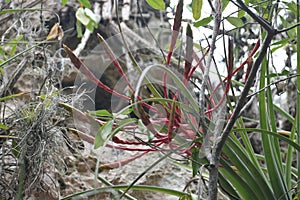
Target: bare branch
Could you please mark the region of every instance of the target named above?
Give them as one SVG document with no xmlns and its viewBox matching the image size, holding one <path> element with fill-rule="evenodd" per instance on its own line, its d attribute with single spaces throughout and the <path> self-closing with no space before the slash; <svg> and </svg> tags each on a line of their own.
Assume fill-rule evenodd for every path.
<svg viewBox="0 0 300 200">
<path fill-rule="evenodd" d="M 235 2 L 232 0 L 231 1 L 231 2 L 238 6 L 243 10 L 245 11 L 257 22 L 268 32 L 270 33 L 271 32 L 276 32 L 276 30 L 272 27 L 270 23 L 263 18 L 259 16 L 254 13 L 247 7 L 242 0 L 236 0 L 236 2 Z M 238 5 L 236 3 L 237 1 Z"/>
<path fill-rule="evenodd" d="M 280 30 L 277 31 L 277 33 L 287 32 L 288 31 L 294 28 L 295 28 L 300 25 L 300 22 L 299 22 L 294 25 L 290 27 Z"/>
</svg>

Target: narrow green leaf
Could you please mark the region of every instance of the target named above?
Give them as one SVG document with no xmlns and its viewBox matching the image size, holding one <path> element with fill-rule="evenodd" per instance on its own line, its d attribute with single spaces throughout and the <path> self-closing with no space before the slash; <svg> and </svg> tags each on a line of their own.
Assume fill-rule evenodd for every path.
<svg viewBox="0 0 300 200">
<path fill-rule="evenodd" d="M 201 14 L 202 7 L 203 3 L 202 0 L 192 0 L 192 9 L 193 17 L 196 21 L 197 20 L 200 18 Z"/>
<path fill-rule="evenodd" d="M 113 120 L 108 121 L 103 127 L 102 134 L 102 135 L 106 142 L 108 140 L 112 132 L 113 124 Z"/>
<path fill-rule="evenodd" d="M 204 18 L 199 21 L 195 22 L 194 25 L 196 27 L 204 26 L 208 24 L 213 20 L 213 16 L 209 16 L 209 17 Z"/>
<path fill-rule="evenodd" d="M 19 94 L 15 94 L 7 96 L 0 98 L 0 102 L 3 101 L 18 97 L 23 95 L 25 93 L 17 93 Z"/>
<path fill-rule="evenodd" d="M 229 17 L 227 18 L 226 18 L 228 22 L 232 24 L 232 25 L 236 27 L 240 27 L 244 25 L 243 21 L 239 18 L 235 17 Z"/>
<path fill-rule="evenodd" d="M 33 8 L 35 9 L 30 8 L 26 9 L 25 8 L 23 9 L 4 9 L 0 11 L 0 15 L 3 14 L 15 12 L 23 12 L 30 11 L 28 12 L 38 11 L 41 9 L 37 8 Z"/>
<path fill-rule="evenodd" d="M 78 0 L 80 3 L 81 4 L 85 7 L 87 8 L 91 8 L 91 4 L 90 4 L 89 0 Z"/>
<path fill-rule="evenodd" d="M 199 153 L 201 151 L 197 148 L 193 148 L 192 151 L 192 157 L 191 155 L 192 161 L 192 165 L 193 177 L 197 175 L 199 169 L 201 164 Z"/>
<path fill-rule="evenodd" d="M 285 38 L 281 40 L 273 43 L 272 42 L 271 46 L 277 45 L 281 45 L 286 44 L 290 42 L 290 38 Z"/>
<path fill-rule="evenodd" d="M 297 95 L 296 102 L 296 112 L 295 123 L 295 127 L 297 135 L 297 144 L 300 145 L 300 139 L 299 135 L 300 131 L 300 97 L 299 93 L 300 89 L 300 77 L 298 76 L 296 80 L 297 86 L 297 91 L 296 89 Z M 297 74 L 300 74 L 300 27 L 298 26 L 297 25 L 296 33 L 297 37 L 296 39 L 297 45 L 296 43 L 297 51 Z M 300 153 L 298 150 L 297 155 L 297 175 L 299 179 L 300 173 Z M 299 6 L 298 4 L 296 11 L 297 9 L 297 23 L 300 23 L 300 11 Z M 299 197 L 299 193 L 300 183 L 299 180 L 297 184 L 298 194 L 298 199 Z M 298 3 L 300 2 L 298 1 L 297 1 Z"/>
<path fill-rule="evenodd" d="M 285 2 L 285 3 L 288 7 L 287 11 L 288 10 L 289 10 L 293 12 L 293 13 L 297 13 L 297 3 L 292 1 L 290 2 Z"/>
<path fill-rule="evenodd" d="M 13 56 L 15 53 L 17 49 L 17 46 L 19 42 L 23 37 L 23 35 L 19 35 L 18 37 L 12 39 L 8 44 L 8 45 L 12 47 L 9 53 L 10 56 Z"/>
<path fill-rule="evenodd" d="M 88 113 L 95 115 L 99 117 L 112 117 L 113 116 L 109 111 L 102 109 L 104 110 L 91 111 Z"/>
<path fill-rule="evenodd" d="M 21 157 L 20 156 L 20 147 L 21 149 L 20 145 L 15 141 L 17 140 L 12 140 L 12 154 L 17 158 Z"/>
<path fill-rule="evenodd" d="M 98 149 L 100 147 L 104 145 L 112 131 L 113 120 L 108 121 L 105 125 L 104 125 L 99 128 L 96 134 L 94 142 L 94 149 Z"/>
<path fill-rule="evenodd" d="M 274 199 L 274 196 L 267 182 L 267 181 L 260 168 L 257 168 L 251 161 L 249 156 L 245 151 L 239 144 L 235 142 L 229 137 L 224 148 L 224 153 L 227 157 L 228 155 L 228 160 L 230 161 L 231 165 L 235 166 L 238 170 L 239 176 L 244 179 L 243 180 L 247 182 L 247 184 L 255 194 L 256 198 L 252 198 L 255 199 L 264 199 L 268 198 L 270 199 Z M 239 184 L 243 185 L 242 183 Z"/>
<path fill-rule="evenodd" d="M 164 0 L 146 0 L 147 3 L 153 8 L 159 10 L 165 10 L 165 4 Z"/>
<path fill-rule="evenodd" d="M 93 21 L 90 21 L 86 26 L 86 27 L 90 32 L 94 32 L 94 28 Z"/>
<path fill-rule="evenodd" d="M 68 3 L 68 0 L 61 0 L 62 4 L 64 5 Z"/>
<path fill-rule="evenodd" d="M 128 108 L 127 108 L 121 111 L 120 114 L 125 115 L 127 115 L 131 113 L 132 111 L 133 113 L 133 109 L 130 107 Z"/>
<path fill-rule="evenodd" d="M 77 37 L 80 38 L 81 38 L 83 34 L 82 33 L 82 25 L 79 20 L 76 21 L 76 25 Z"/>
<path fill-rule="evenodd" d="M 0 124 L 0 129 L 7 130 L 9 127 L 1 123 Z"/>
<path fill-rule="evenodd" d="M 300 151 L 300 145 L 294 142 L 294 141 L 287 137 L 277 133 L 270 131 L 262 129 L 252 128 L 246 128 L 242 129 L 234 129 L 231 131 L 236 132 L 244 131 L 251 132 L 257 132 L 262 134 L 266 134 L 277 138 L 281 140 L 286 142 L 288 144 L 292 146 L 298 151 Z"/>
<path fill-rule="evenodd" d="M 98 149 L 99 147 L 103 146 L 103 145 L 105 141 L 102 136 L 102 133 L 103 127 L 100 127 L 95 136 L 94 143 L 94 149 Z"/>
<path fill-rule="evenodd" d="M 222 173 L 219 173 L 219 181 L 220 189 L 221 187 L 223 191 L 224 189 L 228 195 L 229 193 L 231 197 L 236 197 L 231 199 L 238 199 L 238 195 L 236 190 L 232 185 L 230 181 L 231 180 L 229 180 L 225 177 L 224 177 Z"/>
<path fill-rule="evenodd" d="M 12 61 L 18 57 L 22 55 L 27 52 L 36 47 L 40 44 L 44 42 L 42 42 L 36 45 L 34 45 L 18 53 L 10 58 L 6 60 L 0 64 L 0 68 L 1 68 L 8 63 Z"/>
<path fill-rule="evenodd" d="M 278 156 L 276 151 L 274 148 L 275 144 L 273 138 L 266 134 L 261 135 L 262 140 L 262 144 L 265 156 L 265 158 L 268 174 L 270 178 L 270 182 L 276 199 L 288 199 L 288 193 L 285 181 L 283 177 L 283 173 L 278 165 Z M 262 91 L 259 95 L 259 115 L 261 129 L 268 131 L 270 130 L 270 114 L 268 110 L 267 93 L 266 91 Z M 266 70 L 269 66 L 266 58 L 264 58 L 262 63 L 260 80 L 259 85 L 260 89 L 266 87 L 266 78 L 267 72 Z"/>
<path fill-rule="evenodd" d="M 225 160 L 221 160 L 220 163 L 221 163 L 223 167 L 219 169 L 220 173 L 225 177 L 225 179 L 229 181 L 239 195 L 240 199 L 257 199 L 255 193 L 248 184 L 248 182 L 242 179 L 242 177 L 233 170 L 230 166 Z"/>
<path fill-rule="evenodd" d="M 127 119 L 123 119 L 119 121 L 118 122 L 118 127 L 116 129 L 120 127 L 122 127 L 132 124 L 136 123 L 137 120 L 134 118 L 125 118 Z"/>
<path fill-rule="evenodd" d="M 179 191 L 181 190 L 176 190 L 165 188 L 160 187 L 156 186 L 144 185 L 113 185 L 115 186 L 110 186 L 95 188 L 83 191 L 83 192 L 74 193 L 65 197 L 61 198 L 61 200 L 65 200 L 76 199 L 83 196 L 88 197 L 92 197 L 96 195 L 104 192 L 108 192 L 112 190 L 113 189 L 117 190 L 121 189 L 124 190 L 128 188 L 129 186 L 132 190 L 145 191 L 149 191 L 153 192 L 160 193 L 177 197 L 180 197 L 180 199 L 191 199 L 191 195 L 187 193 L 183 192 Z"/>
</svg>

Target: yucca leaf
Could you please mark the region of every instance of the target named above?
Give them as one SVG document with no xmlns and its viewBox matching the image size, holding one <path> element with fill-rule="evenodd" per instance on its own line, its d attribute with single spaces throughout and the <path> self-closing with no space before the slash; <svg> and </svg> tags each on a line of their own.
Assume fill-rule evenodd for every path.
<svg viewBox="0 0 300 200">
<path fill-rule="evenodd" d="M 274 137 L 286 142 L 288 144 L 295 148 L 298 151 L 300 151 L 300 145 L 294 142 L 292 139 L 282 135 L 275 132 L 269 131 L 264 129 L 254 128 L 236 128 L 231 131 L 233 132 L 239 132 L 243 131 L 250 132 L 256 132 Z"/>
<path fill-rule="evenodd" d="M 277 150 L 276 152 L 273 146 L 274 144 L 275 146 L 273 138 L 266 134 L 262 134 L 262 144 L 266 161 L 266 163 L 271 185 L 276 198 L 279 199 L 279 198 L 284 199 L 289 199 L 287 195 L 288 191 L 287 186 L 284 179 L 283 174 L 278 165 L 278 159 Z M 269 127 L 268 121 L 269 117 L 269 113 L 267 109 L 266 94 L 266 93 L 267 92 L 263 91 L 259 93 L 259 104 L 260 124 L 261 128 L 268 131 L 270 130 Z M 260 89 L 265 87 L 266 86 L 266 82 L 265 78 L 266 74 L 266 68 L 268 67 L 267 62 L 265 57 L 262 63 L 260 81 L 259 86 L 260 84 Z"/>
<path fill-rule="evenodd" d="M 240 174 L 252 189 L 259 197 L 259 198 L 266 199 L 275 199 L 275 198 L 262 171 L 253 164 L 249 158 L 249 157 L 242 148 L 238 145 L 229 137 L 225 146 L 224 147 L 224 152 L 225 154 L 232 163 L 232 165 L 236 167 L 239 170 Z"/>
<path fill-rule="evenodd" d="M 248 185 L 248 182 L 243 179 L 242 178 L 239 174 L 236 173 L 226 161 L 221 159 L 220 164 L 224 167 L 220 167 L 219 170 L 221 174 L 232 186 L 235 190 L 235 194 L 238 194 L 241 199 L 246 200 L 258 199 L 257 193 L 255 193 L 251 187 L 251 186 Z"/>
</svg>

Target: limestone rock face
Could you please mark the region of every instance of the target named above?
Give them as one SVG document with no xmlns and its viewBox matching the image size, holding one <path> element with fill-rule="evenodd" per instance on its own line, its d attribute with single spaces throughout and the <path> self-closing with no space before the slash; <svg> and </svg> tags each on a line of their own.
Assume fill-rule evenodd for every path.
<svg viewBox="0 0 300 200">
<path fill-rule="evenodd" d="M 66 57 L 61 44 L 65 44 L 73 50 L 77 50 L 79 44 L 84 43 L 84 48 L 79 52 L 79 56 L 104 84 L 113 88 L 122 77 L 102 47 L 99 48 L 99 41 L 96 34 L 101 34 L 106 40 L 110 40 L 109 44 L 119 60 L 125 72 L 132 69 L 132 64 L 129 59 L 124 45 L 119 33 L 119 28 L 117 24 L 117 13 L 112 1 L 99 1 L 91 2 L 92 6 L 90 10 L 94 11 L 97 6 L 99 7 L 96 14 L 100 16 L 100 21 L 97 28 L 85 40 L 77 37 L 76 24 L 77 19 L 75 15 L 76 11 L 80 6 L 77 0 L 69 0 L 67 4 L 63 6 L 60 2 L 44 1 L 28 1 L 21 5 L 16 1 L 11 1 L 0 5 L 2 9 L 13 8 L 13 9 L 26 8 L 31 8 L 46 9 L 42 11 L 22 12 L 16 16 L 14 13 L 8 13 L 0 16 L 0 24 L 2 28 L 0 31 L 4 43 L 21 36 L 23 41 L 44 41 L 51 28 L 55 23 L 59 22 L 64 32 L 64 35 L 61 41 L 52 41 L 48 44 L 37 46 L 26 53 L 26 59 L 20 57 L 5 67 L 6 72 L 3 78 L 4 85 L 2 85 L 3 90 L 9 93 L 13 93 L 24 92 L 30 94 L 26 98 L 32 98 L 33 96 L 46 90 L 53 85 L 60 88 L 73 86 L 74 82 L 77 82 L 77 88 L 81 87 L 89 91 L 91 102 L 86 103 L 88 109 L 104 109 L 111 110 L 111 95 L 101 89 L 91 85 L 86 88 L 79 85 L 88 82 L 85 78 L 81 76 Z M 155 46 L 155 42 L 145 28 L 145 23 L 157 26 L 155 30 L 153 29 L 153 35 L 160 34 L 160 28 L 169 28 L 165 12 L 152 9 L 145 1 L 139 1 L 141 14 L 135 0 L 124 0 L 119 2 L 119 20 L 123 23 L 122 27 L 129 46 L 135 57 L 143 67 L 150 62 L 149 56 L 159 54 L 159 49 Z M 18 52 L 30 47 L 30 45 L 18 45 Z M 141 49 L 153 49 L 145 53 L 137 52 Z M 5 48 L 9 51 L 11 48 L 8 44 Z M 87 32 L 83 26 L 83 34 Z M 165 39 L 165 43 L 169 42 Z"/>
</svg>

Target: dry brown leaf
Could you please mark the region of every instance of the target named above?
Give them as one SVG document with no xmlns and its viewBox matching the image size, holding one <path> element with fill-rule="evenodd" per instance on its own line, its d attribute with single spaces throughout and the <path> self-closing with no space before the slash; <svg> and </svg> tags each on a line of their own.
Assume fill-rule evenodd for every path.
<svg viewBox="0 0 300 200">
<path fill-rule="evenodd" d="M 60 25 L 58 24 L 60 23 L 55 23 L 51 29 L 49 34 L 48 35 L 46 39 L 47 41 L 51 40 L 55 40 L 56 39 L 61 40 L 63 36 L 63 31 Z"/>
</svg>

